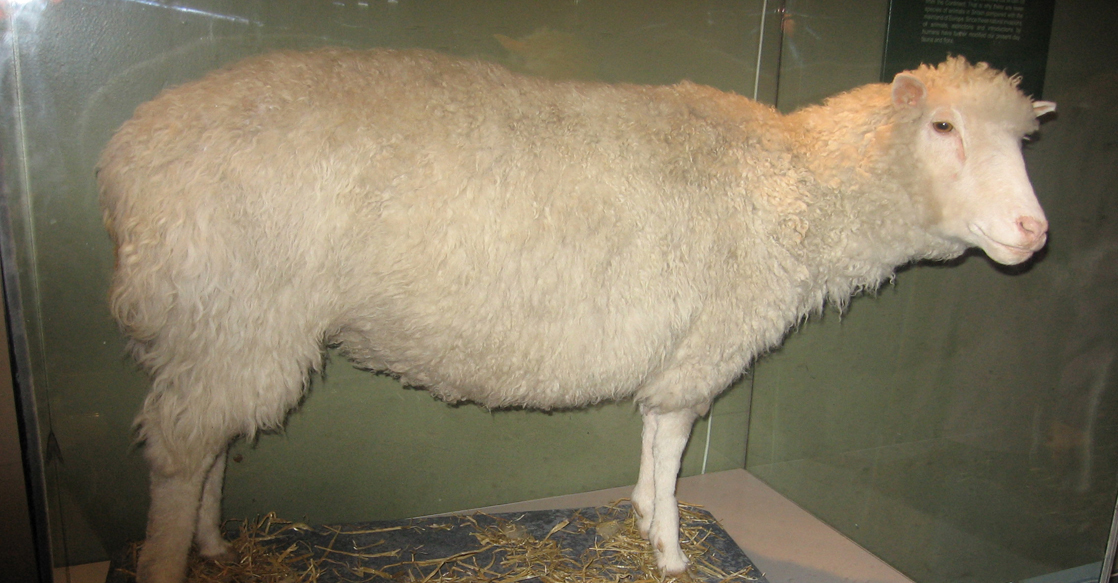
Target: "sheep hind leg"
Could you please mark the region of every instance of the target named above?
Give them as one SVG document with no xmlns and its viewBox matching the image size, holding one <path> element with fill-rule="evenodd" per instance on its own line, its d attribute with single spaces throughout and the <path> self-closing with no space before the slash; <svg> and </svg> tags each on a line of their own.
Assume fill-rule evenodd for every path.
<svg viewBox="0 0 1118 583">
<path fill-rule="evenodd" d="M 642 524 L 647 522 L 647 536 L 654 550 L 659 568 L 665 575 L 675 575 L 685 572 L 689 563 L 680 546 L 678 502 L 675 495 L 676 483 L 682 455 L 690 434 L 696 415 L 693 411 L 685 410 L 666 413 L 644 412 L 644 430 L 640 476 L 633 496 Z"/>
<path fill-rule="evenodd" d="M 226 466 L 227 453 L 223 451 L 217 457 L 209 471 L 203 486 L 197 518 L 194 540 L 201 556 L 217 561 L 230 562 L 237 560 L 237 554 L 222 535 L 220 526 L 221 522 L 221 511 L 222 489 Z"/>
<path fill-rule="evenodd" d="M 139 555 L 137 567 L 137 582 L 142 583 L 180 583 L 185 577 L 190 546 L 197 522 L 201 496 L 208 472 L 212 467 L 214 456 L 195 464 L 167 469 L 161 462 L 164 458 L 157 443 L 149 436 L 146 453 L 152 467 L 151 476 L 151 504 L 149 509 L 146 538 Z"/>
</svg>

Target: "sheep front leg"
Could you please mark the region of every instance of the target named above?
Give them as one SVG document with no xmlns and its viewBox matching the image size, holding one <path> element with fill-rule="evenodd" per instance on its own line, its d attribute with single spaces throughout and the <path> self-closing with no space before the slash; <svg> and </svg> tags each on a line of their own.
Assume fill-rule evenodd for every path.
<svg viewBox="0 0 1118 583">
<path fill-rule="evenodd" d="M 656 432 L 657 417 L 642 410 L 643 425 L 642 430 L 642 444 L 638 480 L 632 495 L 633 506 L 638 515 L 638 527 L 641 535 L 648 540 L 653 516 L 654 481 L 654 468 L 653 445 Z"/>
<path fill-rule="evenodd" d="M 664 574 L 673 575 L 683 573 L 687 568 L 688 562 L 680 547 L 678 503 L 675 494 L 676 481 L 680 467 L 681 458 L 696 416 L 693 411 L 686 410 L 666 413 L 644 411 L 643 422 L 641 467 L 637 485 L 633 494 L 634 505 L 640 517 L 639 523 L 642 533 L 646 535 L 656 554 L 658 566 Z"/>
<path fill-rule="evenodd" d="M 220 531 L 222 489 L 227 457 L 226 451 L 222 451 L 215 461 L 209 472 L 203 487 L 197 518 L 197 522 L 194 539 L 201 555 L 208 558 L 219 561 L 231 561 L 236 560 L 236 554 L 225 540 Z"/>
</svg>

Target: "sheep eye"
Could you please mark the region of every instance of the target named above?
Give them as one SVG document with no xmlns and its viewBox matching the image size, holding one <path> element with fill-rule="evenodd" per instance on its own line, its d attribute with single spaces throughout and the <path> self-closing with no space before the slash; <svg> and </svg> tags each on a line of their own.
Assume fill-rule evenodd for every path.
<svg viewBox="0 0 1118 583">
<path fill-rule="evenodd" d="M 954 130 L 954 126 L 950 122 L 942 121 L 937 121 L 932 124 L 936 132 L 943 133 L 949 133 Z"/>
</svg>

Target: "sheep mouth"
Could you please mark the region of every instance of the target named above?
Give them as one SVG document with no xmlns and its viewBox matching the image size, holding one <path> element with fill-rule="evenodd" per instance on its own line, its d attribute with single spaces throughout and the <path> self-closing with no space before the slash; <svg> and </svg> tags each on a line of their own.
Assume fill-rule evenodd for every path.
<svg viewBox="0 0 1118 583">
<path fill-rule="evenodd" d="M 1048 241 L 1048 234 L 1041 235 L 1036 241 L 1029 245 L 1015 245 L 1008 243 L 1004 243 L 989 235 L 980 226 L 972 224 L 969 231 L 978 237 L 978 245 L 993 260 L 1004 265 L 1014 265 L 1024 262 L 1035 253 L 1041 250 Z"/>
<path fill-rule="evenodd" d="M 1009 265 L 1020 263 L 1028 259 L 1037 251 L 1045 246 L 1047 239 L 1046 234 L 1040 236 L 1034 243 L 1026 245 L 1016 245 L 1002 242 L 990 236 L 978 224 L 971 224 L 968 229 L 979 238 L 978 245 L 993 259 L 1001 263 Z"/>
</svg>

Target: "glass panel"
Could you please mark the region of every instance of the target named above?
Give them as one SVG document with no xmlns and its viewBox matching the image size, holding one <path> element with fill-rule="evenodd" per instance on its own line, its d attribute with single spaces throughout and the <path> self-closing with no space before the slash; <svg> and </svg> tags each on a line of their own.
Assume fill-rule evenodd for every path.
<svg viewBox="0 0 1118 583">
<path fill-rule="evenodd" d="M 875 295 L 855 300 L 844 315 L 829 311 L 791 336 L 783 348 L 756 366 L 747 469 L 920 583 L 1015 581 L 1098 581 L 1115 499 L 1118 468 L 1118 222 L 1118 150 L 1113 139 L 1118 131 L 1118 43 L 1108 24 L 1118 16 L 1114 2 L 1057 3 L 1043 98 L 1059 102 L 1058 114 L 1026 148 L 1026 161 L 1036 191 L 1051 223 L 1049 248 L 1030 268 L 1003 269 L 976 252 L 950 266 L 919 266 L 907 269 Z M 878 80 L 886 3 L 788 1 L 780 88 L 780 109 L 791 109 L 838 90 Z"/>
<path fill-rule="evenodd" d="M 0 3 L 4 13 L 4 180 L 12 211 L 21 280 L 47 461 L 56 557 L 66 565 L 101 560 L 129 540 L 142 537 L 146 504 L 146 468 L 132 441 L 131 420 L 145 394 L 146 380 L 124 356 L 124 344 L 104 305 L 113 253 L 102 228 L 93 168 L 102 145 L 136 107 L 162 90 L 242 57 L 267 50 L 325 45 L 423 47 L 499 61 L 529 73 L 666 84 L 685 78 L 750 95 L 754 88 L 763 0 L 482 1 L 343 0 L 311 2 L 273 1 L 24 0 Z M 336 357 L 300 413 L 292 415 L 287 432 L 234 446 L 227 481 L 226 515 L 240 517 L 275 511 L 290 518 L 314 522 L 388 518 L 429 513 L 634 483 L 639 451 L 639 421 L 630 404 L 608 405 L 574 413 L 488 412 L 471 406 L 449 407 L 418 391 L 403 391 L 394 381 L 357 372 Z M 743 466 L 748 389 L 728 392 L 715 408 L 712 432 L 702 423 L 685 461 L 685 473 Z"/>
</svg>

